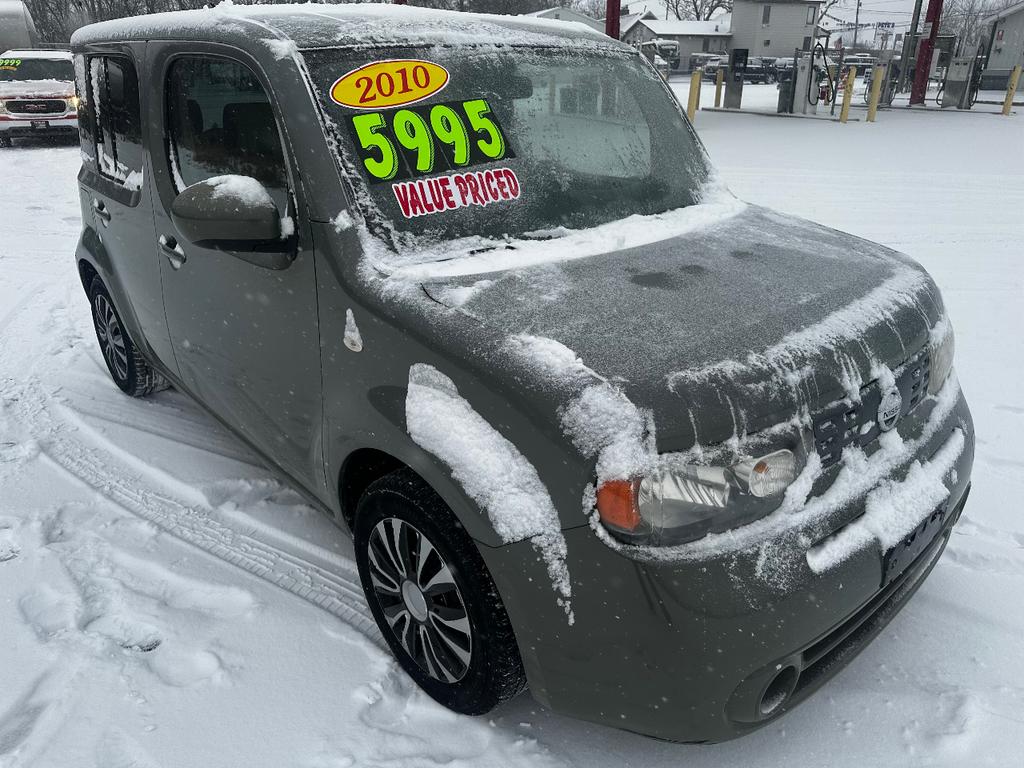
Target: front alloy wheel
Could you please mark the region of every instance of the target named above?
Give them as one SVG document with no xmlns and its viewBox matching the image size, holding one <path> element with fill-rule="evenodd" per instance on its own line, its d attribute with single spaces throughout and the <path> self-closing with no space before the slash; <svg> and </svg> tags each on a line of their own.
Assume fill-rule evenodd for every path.
<svg viewBox="0 0 1024 768">
<path fill-rule="evenodd" d="M 377 523 L 370 535 L 368 557 L 373 590 L 391 630 L 409 656 L 433 679 L 446 683 L 461 681 L 469 669 L 472 653 L 472 637 L 465 604 L 448 565 L 427 538 L 411 524 L 389 516 Z"/>
<path fill-rule="evenodd" d="M 402 468 L 378 479 L 360 496 L 353 527 L 356 560 L 364 593 L 382 635 L 401 666 L 430 697 L 458 713 L 482 715 L 520 692 L 525 685 L 525 676 L 512 626 L 494 582 L 474 542 L 447 505 L 426 482 L 410 469 Z"/>
</svg>

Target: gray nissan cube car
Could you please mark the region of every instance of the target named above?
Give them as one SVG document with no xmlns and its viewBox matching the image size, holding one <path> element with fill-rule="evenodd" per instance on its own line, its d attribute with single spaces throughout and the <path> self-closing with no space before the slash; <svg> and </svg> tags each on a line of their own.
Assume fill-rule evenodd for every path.
<svg viewBox="0 0 1024 768">
<path fill-rule="evenodd" d="M 361 4 L 226 7 L 95 24 L 74 34 L 83 164 L 78 178 L 84 226 L 75 258 L 111 377 L 125 393 L 141 397 L 169 385 L 188 393 L 352 534 L 366 598 L 395 657 L 429 695 L 460 713 L 481 714 L 524 690 L 557 712 L 669 740 L 717 742 L 750 732 L 806 699 L 883 629 L 934 566 L 967 499 L 974 445 L 972 420 L 953 371 L 953 334 L 938 289 L 919 264 L 880 245 L 737 200 L 724 189 L 673 95 L 638 51 L 576 24 Z"/>
</svg>

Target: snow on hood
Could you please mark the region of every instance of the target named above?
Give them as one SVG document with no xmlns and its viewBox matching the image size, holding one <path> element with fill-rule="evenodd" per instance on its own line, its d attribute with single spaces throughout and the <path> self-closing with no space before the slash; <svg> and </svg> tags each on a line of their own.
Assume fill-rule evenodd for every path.
<svg viewBox="0 0 1024 768">
<path fill-rule="evenodd" d="M 462 264 L 450 268 L 443 262 L 398 268 L 381 282 L 397 295 L 427 297 L 474 322 L 465 334 L 492 336 L 497 344 L 517 333 L 554 340 L 570 350 L 605 380 L 614 382 L 639 409 L 653 411 L 665 449 L 678 450 L 696 442 L 714 442 L 771 427 L 812 406 L 859 395 L 860 386 L 872 380 L 879 366 L 896 367 L 927 340 L 931 328 L 943 315 L 941 299 L 927 273 L 909 259 L 878 245 L 807 222 L 750 205 L 680 235 L 594 255 L 513 266 L 518 251 L 504 251 L 505 270 L 481 275 L 426 277 L 439 271 L 462 273 Z M 532 244 L 554 252 L 570 250 L 569 240 L 561 239 Z M 484 253 L 468 259 L 498 258 Z"/>
<path fill-rule="evenodd" d="M 74 95 L 75 87 L 73 82 L 49 79 L 43 80 L 26 80 L 0 81 L 0 98 L 39 98 L 46 97 L 67 98 Z"/>
<path fill-rule="evenodd" d="M 720 224 L 742 212 L 748 206 L 730 193 L 719 181 L 713 181 L 704 186 L 700 203 L 654 215 L 633 215 L 623 219 L 582 230 L 561 228 L 527 233 L 526 237 L 498 241 L 482 238 L 463 238 L 396 254 L 389 251 L 375 238 L 364 241 L 367 255 L 373 260 L 375 268 L 396 280 L 429 281 L 515 270 L 580 259 L 639 247 L 675 238 Z"/>
</svg>

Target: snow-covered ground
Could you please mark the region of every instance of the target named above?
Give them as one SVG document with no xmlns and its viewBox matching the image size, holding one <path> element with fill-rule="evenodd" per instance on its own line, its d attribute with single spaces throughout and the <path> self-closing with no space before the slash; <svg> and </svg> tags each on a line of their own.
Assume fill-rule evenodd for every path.
<svg viewBox="0 0 1024 768">
<path fill-rule="evenodd" d="M 79 225 L 76 147 L 22 146 L 0 152 L 0 560 L 0 766 L 132 766 L 415 767 L 424 766 L 796 766 L 1018 765 L 1024 737 L 1024 525 L 1018 512 L 1024 476 L 1024 345 L 1020 340 L 1024 286 L 1020 265 L 1024 232 L 1024 117 L 890 113 L 875 124 L 785 120 L 701 112 L 697 128 L 729 185 L 741 196 L 885 243 L 917 257 L 936 276 L 958 334 L 958 374 L 975 414 L 978 442 L 972 497 L 944 558 L 910 605 L 867 650 L 811 700 L 769 727 L 738 741 L 706 748 L 665 744 L 552 715 L 524 696 L 481 720 L 451 715 L 417 691 L 384 650 L 361 597 L 349 543 L 184 396 L 166 391 L 145 402 L 127 399 L 108 381 L 71 259 Z"/>
</svg>

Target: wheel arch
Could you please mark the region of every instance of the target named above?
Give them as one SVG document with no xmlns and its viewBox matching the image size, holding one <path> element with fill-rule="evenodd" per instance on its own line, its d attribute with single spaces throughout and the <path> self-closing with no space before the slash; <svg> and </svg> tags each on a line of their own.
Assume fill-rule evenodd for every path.
<svg viewBox="0 0 1024 768">
<path fill-rule="evenodd" d="M 350 530 L 354 530 L 355 512 L 360 499 L 370 485 L 378 479 L 395 470 L 409 466 L 389 453 L 375 448 L 363 447 L 355 450 L 348 454 L 342 463 L 338 478 L 338 486 L 339 507 L 342 518 Z"/>
<path fill-rule="evenodd" d="M 336 480 L 336 512 L 339 522 L 344 522 L 351 532 L 360 497 L 373 482 L 394 470 L 408 468 L 427 484 L 446 504 L 474 541 L 483 546 L 496 547 L 505 543 L 496 532 L 485 510 L 469 496 L 444 463 L 414 443 L 401 426 L 391 423 L 386 431 L 378 428 L 373 434 L 366 434 L 335 443 L 328 461 L 328 477 Z"/>
</svg>

